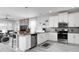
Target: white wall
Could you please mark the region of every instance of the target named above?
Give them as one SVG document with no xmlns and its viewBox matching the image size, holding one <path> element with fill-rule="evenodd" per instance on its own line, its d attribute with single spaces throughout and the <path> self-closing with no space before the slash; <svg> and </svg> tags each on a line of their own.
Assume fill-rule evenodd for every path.
<svg viewBox="0 0 79 59">
<path fill-rule="evenodd" d="M 15 31 L 19 31 L 20 24 L 19 20 L 17 20 L 13 22 L 13 27 Z"/>
<path fill-rule="evenodd" d="M 8 30 L 13 30 L 14 25 L 13 27 L 14 22 L 13 21 L 5 20 L 0 20 L 0 30 L 4 30 L 2 31 L 5 32 Z"/>
<path fill-rule="evenodd" d="M 36 32 L 36 19 L 32 18 L 34 19 L 30 19 L 29 21 L 29 25 L 31 33 L 32 34 Z"/>
<path fill-rule="evenodd" d="M 49 26 L 49 16 L 39 16 L 41 17 L 37 17 L 36 20 L 37 23 L 35 24 L 37 25 L 36 30 L 38 32 L 42 32 L 42 28 L 48 28 Z"/>
</svg>

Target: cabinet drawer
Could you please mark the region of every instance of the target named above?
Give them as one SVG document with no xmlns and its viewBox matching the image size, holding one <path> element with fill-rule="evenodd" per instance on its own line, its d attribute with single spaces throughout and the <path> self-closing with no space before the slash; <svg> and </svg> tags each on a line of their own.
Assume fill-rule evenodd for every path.
<svg viewBox="0 0 79 59">
<path fill-rule="evenodd" d="M 46 41 L 47 39 L 48 41 L 48 37 L 47 34 L 43 33 L 44 34 L 38 34 L 37 36 L 37 40 L 38 44 L 40 44 Z"/>
<path fill-rule="evenodd" d="M 57 41 L 57 33 L 50 33 L 49 36 L 49 40 Z"/>
</svg>

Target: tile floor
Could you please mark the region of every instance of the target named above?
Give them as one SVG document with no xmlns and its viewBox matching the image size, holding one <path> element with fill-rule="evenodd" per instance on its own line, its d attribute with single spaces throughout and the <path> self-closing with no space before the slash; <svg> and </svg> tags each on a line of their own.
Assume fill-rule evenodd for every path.
<svg viewBox="0 0 79 59">
<path fill-rule="evenodd" d="M 41 46 L 41 44 L 36 47 L 32 49 L 27 51 L 28 52 L 79 52 L 79 45 L 66 44 L 56 42 L 50 41 L 45 41 L 51 44 L 50 45 L 48 48 L 44 47 Z"/>
<path fill-rule="evenodd" d="M 0 43 L 0 52 L 16 52 L 14 50 L 7 45 L 6 45 L 2 43 Z"/>
</svg>

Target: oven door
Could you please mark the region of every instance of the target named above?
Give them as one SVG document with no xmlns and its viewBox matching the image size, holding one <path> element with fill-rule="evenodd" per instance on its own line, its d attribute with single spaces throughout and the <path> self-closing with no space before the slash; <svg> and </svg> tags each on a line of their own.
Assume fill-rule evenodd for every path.
<svg viewBox="0 0 79 59">
<path fill-rule="evenodd" d="M 58 39 L 68 39 L 68 35 L 66 34 L 58 34 Z"/>
</svg>

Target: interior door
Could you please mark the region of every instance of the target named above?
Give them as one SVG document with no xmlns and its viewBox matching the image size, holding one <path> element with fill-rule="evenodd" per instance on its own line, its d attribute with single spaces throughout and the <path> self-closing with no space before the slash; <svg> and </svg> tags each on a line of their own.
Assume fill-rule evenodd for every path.
<svg viewBox="0 0 79 59">
<path fill-rule="evenodd" d="M 35 47 L 36 45 L 37 47 L 37 34 L 31 34 L 31 48 Z"/>
</svg>

